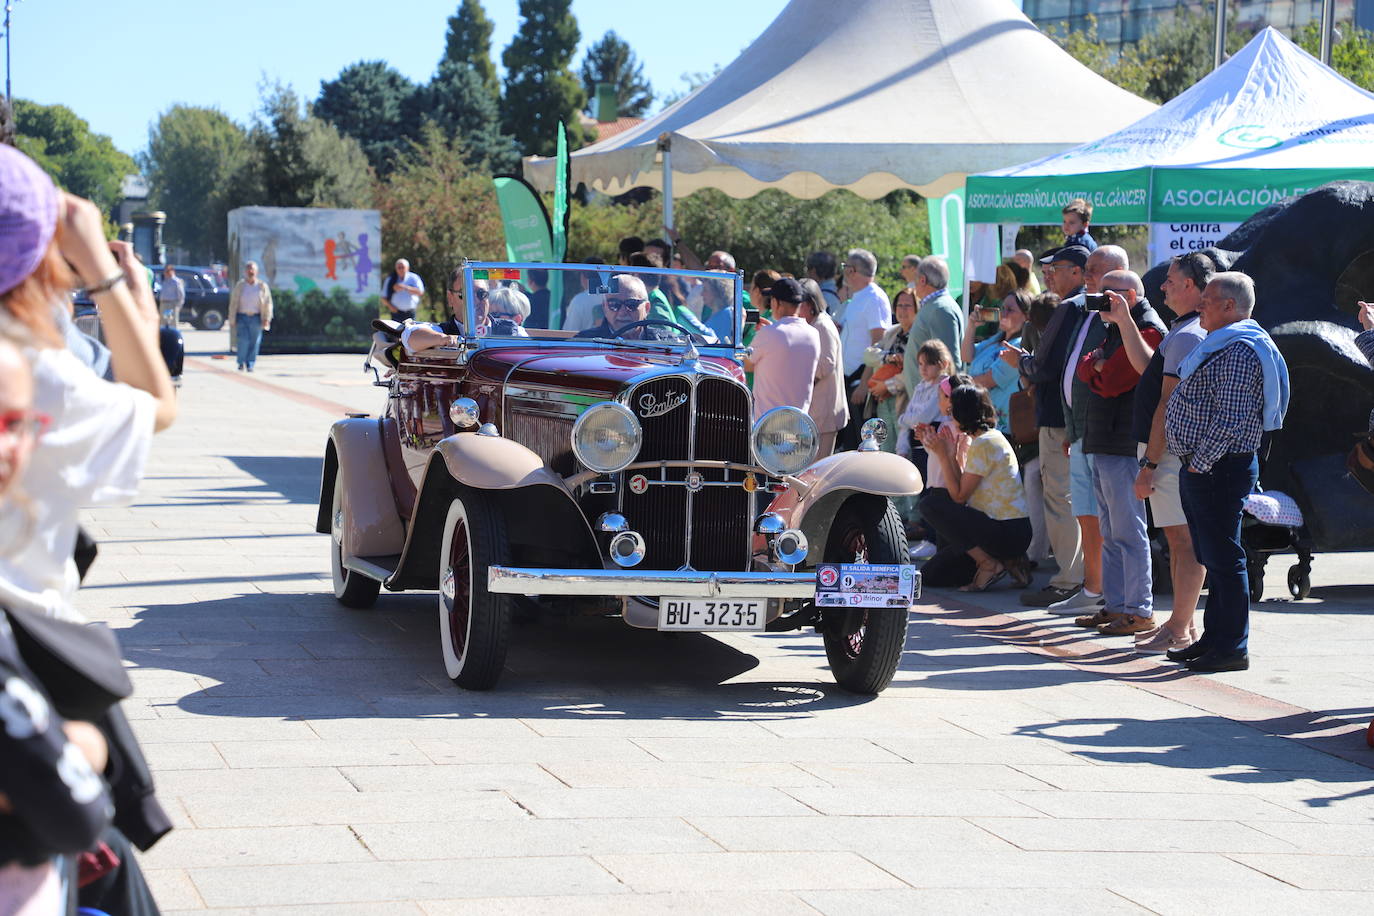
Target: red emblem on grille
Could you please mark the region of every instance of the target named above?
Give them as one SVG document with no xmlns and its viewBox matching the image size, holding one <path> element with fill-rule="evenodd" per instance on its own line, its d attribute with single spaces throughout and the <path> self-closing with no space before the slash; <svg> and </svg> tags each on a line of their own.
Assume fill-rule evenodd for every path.
<svg viewBox="0 0 1374 916">
<path fill-rule="evenodd" d="M 629 488 L 631 492 L 637 495 L 642 495 L 648 488 L 648 479 L 643 475 L 636 474 L 631 477 L 629 481 Z"/>
</svg>

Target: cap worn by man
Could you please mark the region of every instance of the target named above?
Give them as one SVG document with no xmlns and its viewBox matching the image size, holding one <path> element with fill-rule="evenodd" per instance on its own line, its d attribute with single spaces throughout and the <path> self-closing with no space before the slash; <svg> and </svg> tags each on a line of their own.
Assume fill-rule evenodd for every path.
<svg viewBox="0 0 1374 916">
<path fill-rule="evenodd" d="M 1081 268 L 1085 266 L 1091 253 L 1086 247 L 1077 245 L 1068 245 L 1055 250 L 1050 256 L 1047 262 L 1043 257 L 1041 263 L 1050 263 L 1067 262 Z"/>
</svg>

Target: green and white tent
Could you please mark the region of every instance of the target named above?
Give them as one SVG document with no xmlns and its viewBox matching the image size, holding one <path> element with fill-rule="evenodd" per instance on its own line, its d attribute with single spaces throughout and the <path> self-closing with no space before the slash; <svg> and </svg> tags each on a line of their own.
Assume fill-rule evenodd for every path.
<svg viewBox="0 0 1374 916">
<path fill-rule="evenodd" d="M 984 262 L 997 251 L 995 224 L 1058 224 L 1063 206 L 1078 196 L 1094 203 L 1094 224 L 1151 224 L 1151 261 L 1215 243 L 1241 222 L 1270 204 L 1339 179 L 1374 180 L 1374 96 L 1345 79 L 1272 28 L 1266 28 L 1227 62 L 1179 96 L 1133 124 L 1091 142 L 1025 164 L 969 176 L 966 185 L 966 223 L 983 225 L 969 249 L 979 252 L 976 274 L 991 273 Z"/>
</svg>

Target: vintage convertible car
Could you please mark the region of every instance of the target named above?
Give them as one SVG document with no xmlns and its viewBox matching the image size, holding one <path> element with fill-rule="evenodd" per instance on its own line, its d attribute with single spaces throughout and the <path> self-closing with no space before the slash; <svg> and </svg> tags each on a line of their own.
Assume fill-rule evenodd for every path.
<svg viewBox="0 0 1374 916">
<path fill-rule="evenodd" d="M 456 335 L 419 351 L 396 343 L 396 331 L 373 347 L 391 366 L 383 415 L 355 415 L 334 423 L 326 443 L 317 530 L 330 535 L 334 594 L 346 607 L 370 607 L 380 590 L 437 589 L 442 650 L 448 676 L 465 689 L 490 689 L 503 670 L 515 609 L 620 616 L 633 627 L 694 631 L 789 631 L 811 626 L 821 632 L 833 677 L 846 690 L 874 694 L 889 685 L 899 663 L 919 576 L 908 562 L 904 528 L 890 498 L 919 493 L 922 479 L 910 462 L 879 450 L 883 421 L 869 421 L 862 449 L 816 460 L 818 436 L 812 420 L 800 410 L 782 406 L 755 418 L 744 371 L 742 275 L 597 266 L 467 263 L 464 268 L 465 310 Z M 651 319 L 582 333 L 520 326 L 526 316 L 488 314 L 487 291 L 526 280 L 530 269 L 551 270 L 574 288 L 585 281 L 600 322 L 605 298 L 634 316 L 642 281 L 700 284 L 705 300 L 727 315 L 723 341 L 698 327 Z"/>
</svg>

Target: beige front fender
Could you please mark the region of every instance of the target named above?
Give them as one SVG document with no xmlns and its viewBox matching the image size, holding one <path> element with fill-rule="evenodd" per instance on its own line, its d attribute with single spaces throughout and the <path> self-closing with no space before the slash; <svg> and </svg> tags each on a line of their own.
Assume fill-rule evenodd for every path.
<svg viewBox="0 0 1374 916">
<path fill-rule="evenodd" d="M 780 516 L 788 527 L 802 529 L 809 542 L 808 563 L 815 564 L 823 557 L 831 523 L 846 498 L 857 493 L 890 497 L 914 496 L 922 492 L 924 485 L 920 472 L 909 460 L 891 453 L 847 451 L 822 459 L 788 481 L 789 488 L 777 496 L 767 510 Z"/>
<path fill-rule="evenodd" d="M 323 479 L 321 490 L 321 519 L 326 519 L 331 511 L 334 486 L 341 485 L 344 523 L 342 534 L 343 556 L 371 557 L 399 554 L 405 537 L 405 526 L 397 510 L 384 453 L 383 437 L 379 420 L 374 418 L 349 418 L 335 422 L 331 428 L 325 471 L 326 478 L 336 469 L 337 479 Z"/>
<path fill-rule="evenodd" d="M 511 490 L 538 484 L 552 485 L 566 492 L 567 488 L 561 477 L 548 469 L 541 457 L 521 444 L 499 436 L 487 436 L 472 432 L 464 432 L 449 437 L 439 442 L 437 447 L 451 476 L 464 485 L 481 490 Z"/>
</svg>

